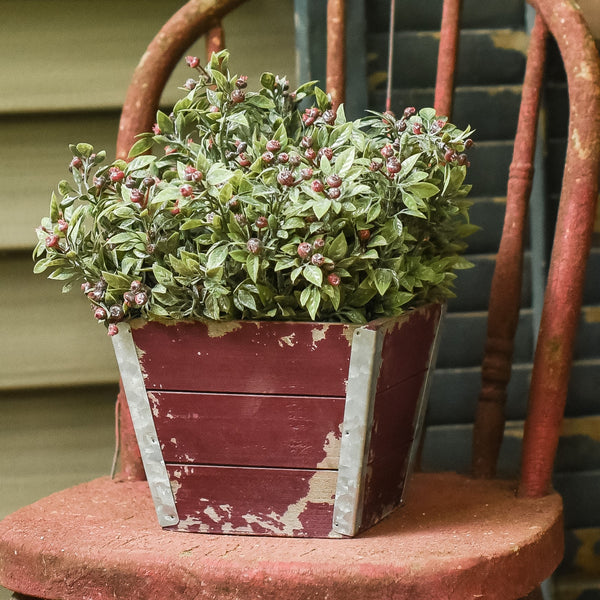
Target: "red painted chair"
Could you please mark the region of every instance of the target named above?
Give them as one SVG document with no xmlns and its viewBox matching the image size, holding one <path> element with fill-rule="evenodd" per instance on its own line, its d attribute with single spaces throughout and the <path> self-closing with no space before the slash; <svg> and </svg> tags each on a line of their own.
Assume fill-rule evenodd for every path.
<svg viewBox="0 0 600 600">
<path fill-rule="evenodd" d="M 600 68 L 597 51 L 580 13 L 569 0 L 535 0 L 537 15 L 531 39 L 513 160 L 508 183 L 506 219 L 493 282 L 482 388 L 476 418 L 472 477 L 447 473 L 414 475 L 406 506 L 356 539 L 324 540 L 201 535 L 165 532 L 158 527 L 126 411 L 121 409 L 121 472 L 118 481 L 104 478 L 61 492 L 18 511 L 0 524 L 0 584 L 24 594 L 47 599 L 93 599 L 162 600 L 167 598 L 358 599 L 509 599 L 541 597 L 539 584 L 554 571 L 563 553 L 561 498 L 549 487 L 565 400 L 575 332 L 581 304 L 585 261 L 589 252 L 597 191 L 600 154 Z M 493 479 L 504 422 L 503 414 L 520 294 L 525 217 L 531 179 L 539 94 L 548 31 L 556 38 L 567 71 L 570 100 L 569 141 L 551 266 L 532 379 L 519 483 Z M 124 156 L 136 133 L 151 127 L 159 95 L 171 69 L 189 45 L 243 0 L 191 0 L 162 28 L 136 72 L 124 108 L 118 143 L 118 153 Z M 435 102 L 439 113 L 450 114 L 457 42 L 460 0 L 445 0 Z M 343 100 L 343 2 L 330 0 L 327 87 L 336 102 Z M 219 44 L 220 29 L 212 29 L 210 39 Z"/>
</svg>

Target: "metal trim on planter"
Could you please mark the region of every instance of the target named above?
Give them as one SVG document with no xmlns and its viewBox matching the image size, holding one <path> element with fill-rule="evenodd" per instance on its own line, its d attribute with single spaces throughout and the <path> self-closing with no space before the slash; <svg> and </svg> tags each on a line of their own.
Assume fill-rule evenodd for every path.
<svg viewBox="0 0 600 600">
<path fill-rule="evenodd" d="M 335 500 L 333 515 L 333 531 L 343 535 L 353 536 L 359 531 L 362 515 L 362 499 L 364 492 L 364 484 L 366 456 L 369 447 L 376 389 L 381 363 L 383 337 L 379 331 L 360 327 L 354 331 L 351 351 L 343 425 Z"/>
<path fill-rule="evenodd" d="M 409 453 L 405 478 L 405 482 L 409 480 L 415 465 L 417 455 L 419 451 L 421 435 L 425 419 L 430 390 L 436 364 L 441 338 L 442 324 L 448 307 L 445 303 L 440 306 L 440 313 L 433 342 L 430 351 L 427 371 L 419 396 L 413 428 L 413 439 Z M 402 491 L 401 502 L 404 502 L 404 494 L 406 490 L 406 484 Z"/>
<path fill-rule="evenodd" d="M 178 515 L 173 494 L 154 423 L 137 354 L 130 327 L 127 323 L 120 323 L 118 333 L 112 337 L 112 341 L 122 380 L 123 385 L 132 419 L 141 456 L 160 525 L 164 527 L 176 525 L 179 521 Z"/>
</svg>

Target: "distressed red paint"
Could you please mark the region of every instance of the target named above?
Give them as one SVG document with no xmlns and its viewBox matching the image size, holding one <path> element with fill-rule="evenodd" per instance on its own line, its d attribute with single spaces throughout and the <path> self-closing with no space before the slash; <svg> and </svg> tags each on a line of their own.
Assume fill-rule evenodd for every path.
<svg viewBox="0 0 600 600">
<path fill-rule="evenodd" d="M 345 101 L 346 67 L 346 11 L 345 0 L 328 0 L 327 7 L 327 41 L 326 86 L 327 91 L 331 96 L 332 105 L 335 110 L 336 108 Z"/>
<path fill-rule="evenodd" d="M 180 522 L 174 529 L 185 531 L 321 537 L 333 536 L 333 516 L 341 438 L 344 424 L 353 335 L 360 326 L 337 323 L 242 322 L 151 324 L 131 328 L 158 436 L 174 493 Z M 375 393 L 360 399 L 363 413 L 373 417 L 365 422 L 364 461 L 359 470 L 359 503 L 364 504 L 359 529 L 370 527 L 400 504 L 414 432 L 416 406 L 421 394 L 442 309 L 440 304 L 432 304 L 399 317 L 375 320 L 366 327 L 381 337 L 380 356 L 375 356 Z"/>
</svg>

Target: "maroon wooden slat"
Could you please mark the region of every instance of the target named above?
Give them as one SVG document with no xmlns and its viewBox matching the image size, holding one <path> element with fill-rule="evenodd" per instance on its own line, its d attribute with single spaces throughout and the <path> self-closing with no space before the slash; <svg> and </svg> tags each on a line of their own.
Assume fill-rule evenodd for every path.
<svg viewBox="0 0 600 600">
<path fill-rule="evenodd" d="M 510 378 L 515 333 L 518 325 L 522 283 L 524 242 L 528 205 L 533 177 L 533 167 L 540 95 L 543 81 L 547 30 L 539 14 L 535 20 L 531 35 L 513 155 L 509 173 L 506 209 L 502 236 L 496 262 L 490 295 L 486 345 L 482 366 L 482 385 L 478 401 L 474 432 L 472 465 L 474 475 L 480 477 L 494 477 L 502 439 L 505 420 L 504 411 L 507 395 L 506 389 Z"/>
<path fill-rule="evenodd" d="M 332 105 L 335 110 L 345 100 L 346 64 L 346 26 L 345 22 L 346 16 L 346 11 L 345 0 L 328 0 L 327 13 L 327 51 L 326 74 L 326 91 L 331 95 Z"/>
<path fill-rule="evenodd" d="M 127 92 L 120 121 L 117 143 L 117 157 L 126 158 L 130 147 L 134 143 L 136 135 L 145 131 L 149 131 L 153 123 L 162 91 L 175 66 L 192 43 L 220 22 L 221 18 L 246 0 L 190 0 L 169 19 L 151 42 L 135 70 Z"/>
<path fill-rule="evenodd" d="M 364 489 L 361 530 L 367 529 L 400 505 L 404 490 L 410 450 L 413 437 L 413 427 L 416 405 L 413 398 L 417 398 L 425 380 L 425 372 L 421 372 L 397 386 L 377 394 L 374 407 L 373 431 L 370 441 Z"/>
<path fill-rule="evenodd" d="M 462 0 L 444 0 L 441 26 L 434 100 L 434 104 L 437 114 L 451 117 L 454 91 L 454 76 L 456 68 L 460 29 L 460 16 Z"/>
<path fill-rule="evenodd" d="M 534 362 L 523 449 L 521 477 L 519 492 L 521 496 L 536 497 L 546 494 L 549 490 L 553 466 L 565 404 L 576 330 L 580 312 L 585 274 L 584 266 L 589 254 L 598 190 L 598 178 L 600 167 L 600 59 L 596 46 L 580 11 L 574 3 L 537 0 L 535 5 L 557 42 L 565 67 L 569 91 L 569 133 L 565 168 L 546 293 Z"/>
<path fill-rule="evenodd" d="M 280 322 L 233 321 L 213 324 L 184 322 L 171 325 L 149 322 L 140 328 L 132 330 L 134 341 L 141 352 L 140 361 L 147 389 L 258 394 L 282 394 L 332 396 L 344 397 L 349 365 L 352 333 L 355 326 L 337 323 L 327 324 Z"/>
<path fill-rule="evenodd" d="M 297 397 L 211 394 L 172 392 L 149 392 L 149 398 L 165 462 L 248 466 L 257 466 L 337 469 L 339 458 L 339 442 L 345 402 L 343 398 Z"/>
<path fill-rule="evenodd" d="M 292 535 L 315 537 L 328 537 L 332 529 L 333 505 L 337 472 L 324 470 L 280 469 L 175 465 L 167 464 L 167 468 L 176 499 L 180 523 L 172 528 L 182 531 L 234 534 L 238 533 L 275 536 Z"/>
<path fill-rule="evenodd" d="M 397 321 L 387 320 L 387 325 L 382 326 L 385 334 L 382 350 L 382 360 L 377 387 L 377 393 L 381 392 L 427 369 L 431 347 L 435 337 L 443 305 L 437 304 L 431 304 L 406 314 Z M 376 320 L 368 327 L 375 328 L 386 322 L 385 320 Z"/>
</svg>

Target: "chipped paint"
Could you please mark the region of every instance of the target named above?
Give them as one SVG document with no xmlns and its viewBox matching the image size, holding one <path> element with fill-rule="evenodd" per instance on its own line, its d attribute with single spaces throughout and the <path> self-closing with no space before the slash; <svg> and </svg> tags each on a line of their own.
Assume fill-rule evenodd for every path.
<svg viewBox="0 0 600 600">
<path fill-rule="evenodd" d="M 316 350 L 318 343 L 319 342 L 326 338 L 327 331 L 329 328 L 329 324 L 324 324 L 320 327 L 314 327 L 311 332 L 312 338 L 312 350 Z"/>
<path fill-rule="evenodd" d="M 325 456 L 316 466 L 317 469 L 337 469 L 339 462 L 340 448 L 341 442 L 342 424 L 340 424 L 338 431 L 331 431 L 327 435 L 323 449 Z"/>
<path fill-rule="evenodd" d="M 587 160 L 590 156 L 591 152 L 591 148 L 584 146 L 581 142 L 579 131 L 577 129 L 573 128 L 571 135 L 571 139 L 574 148 L 580 160 Z"/>
<path fill-rule="evenodd" d="M 567 418 L 563 419 L 561 430 L 561 437 L 576 436 L 585 436 L 597 442 L 600 442 L 600 415 L 591 415 L 591 416 Z"/>
<path fill-rule="evenodd" d="M 290 347 L 294 347 L 296 344 L 295 339 L 296 335 L 294 332 L 289 335 L 285 336 L 282 336 L 278 341 L 278 345 L 283 348 L 285 344 L 286 345 Z"/>
<path fill-rule="evenodd" d="M 207 332 L 209 337 L 214 338 L 222 337 L 242 327 L 241 323 L 238 321 L 207 321 L 205 323 L 207 328 Z"/>
<path fill-rule="evenodd" d="M 584 322 L 589 324 L 596 323 L 600 323 L 600 306 L 584 306 L 582 309 Z"/>
<path fill-rule="evenodd" d="M 203 513 L 216 523 L 219 523 L 223 518 L 223 517 L 219 515 L 213 507 L 209 506 L 204 509 Z"/>
<path fill-rule="evenodd" d="M 509 29 L 498 29 L 490 32 L 490 38 L 495 48 L 506 50 L 514 50 L 526 55 L 527 53 L 529 42 L 529 36 L 526 32 Z"/>
<path fill-rule="evenodd" d="M 286 512 L 281 515 L 272 512 L 268 515 L 263 516 L 246 513 L 242 518 L 250 525 L 254 523 L 266 530 L 275 534 L 291 536 L 301 534 L 304 530 L 300 517 L 310 503 L 328 504 L 333 505 L 334 501 L 334 494 L 337 472 L 326 470 L 316 470 L 308 482 L 308 493 L 296 502 L 288 506 Z M 329 537 L 337 537 L 333 530 Z"/>
</svg>

